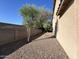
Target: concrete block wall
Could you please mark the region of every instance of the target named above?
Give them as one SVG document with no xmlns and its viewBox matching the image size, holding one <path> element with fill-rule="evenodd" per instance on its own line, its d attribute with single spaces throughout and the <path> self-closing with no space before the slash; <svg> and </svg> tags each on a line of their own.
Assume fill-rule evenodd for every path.
<svg viewBox="0 0 79 59">
<path fill-rule="evenodd" d="M 11 42 L 23 39 L 27 39 L 27 34 L 28 36 L 27 31 L 27 30 L 24 26 L 20 25 L 14 25 L 10 24 L 0 23 L 0 45 L 1 45 Z M 42 32 L 40 29 L 32 29 L 31 36 L 37 35 L 38 34 Z"/>
<path fill-rule="evenodd" d="M 17 29 L 15 28 L 8 29 L 10 28 L 6 29 L 8 28 L 1 29 L 0 27 L 0 45 L 4 44 L 18 40 L 22 39 L 27 38 L 27 30 L 25 29 L 20 29 L 23 27 L 21 27 Z M 7 25 L 6 24 L 6 26 L 7 26 Z"/>
<path fill-rule="evenodd" d="M 42 30 L 34 28 L 33 28 L 31 32 L 31 36 L 38 35 L 36 34 L 42 33 Z"/>
</svg>

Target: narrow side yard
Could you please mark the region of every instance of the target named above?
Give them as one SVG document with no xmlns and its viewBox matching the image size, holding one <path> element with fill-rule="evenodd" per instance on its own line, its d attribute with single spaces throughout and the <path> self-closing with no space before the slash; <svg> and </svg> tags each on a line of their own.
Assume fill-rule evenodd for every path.
<svg viewBox="0 0 79 59">
<path fill-rule="evenodd" d="M 3 58 L 2 59 L 70 59 L 68 57 L 56 39 L 52 37 L 52 33 L 50 32 L 45 33 L 31 42 L 22 46 L 22 47 L 19 48 L 13 52 L 8 55 L 7 55 Z M 6 47 L 5 48 L 3 48 L 3 50 L 6 50 L 7 49 L 7 52 L 10 48 L 8 49 Z M 17 44 L 20 44 L 20 43 L 17 43 Z M 15 47 L 18 47 L 15 45 Z M 0 50 L 0 53 L 2 50 Z M 24 41 L 24 42 L 26 42 Z M 2 55 L 0 54 L 0 55 Z M 2 49 L 2 48 L 1 49 Z"/>
</svg>

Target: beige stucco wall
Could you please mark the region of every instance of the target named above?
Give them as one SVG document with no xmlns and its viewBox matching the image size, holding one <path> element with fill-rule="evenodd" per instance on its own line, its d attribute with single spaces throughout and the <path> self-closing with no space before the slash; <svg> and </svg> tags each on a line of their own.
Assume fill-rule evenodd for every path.
<svg viewBox="0 0 79 59">
<path fill-rule="evenodd" d="M 75 0 L 75 8 L 74 6 L 75 10 L 75 17 L 76 23 L 77 27 L 76 25 L 77 31 L 76 29 L 77 33 L 77 53 L 76 57 L 77 55 L 77 59 L 79 59 L 79 0 Z"/>
<path fill-rule="evenodd" d="M 79 0 L 75 0 L 74 2 L 63 15 L 59 20 L 58 18 L 58 28 L 57 35 L 57 39 L 65 51 L 68 55 L 70 59 L 79 59 Z M 55 13 L 54 16 L 56 16 Z M 58 8 L 57 6 L 56 8 Z M 55 23 L 54 21 L 53 23 Z"/>
<path fill-rule="evenodd" d="M 56 13 L 58 9 L 60 2 L 60 0 L 56 0 L 54 11 L 53 20 L 52 24 L 53 22 L 53 36 L 55 33 L 55 26 L 57 19 Z"/>
</svg>

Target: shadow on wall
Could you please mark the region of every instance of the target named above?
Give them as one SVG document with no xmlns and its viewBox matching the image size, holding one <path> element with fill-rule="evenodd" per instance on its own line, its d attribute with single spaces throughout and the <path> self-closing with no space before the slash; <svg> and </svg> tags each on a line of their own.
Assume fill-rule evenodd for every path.
<svg viewBox="0 0 79 59">
<path fill-rule="evenodd" d="M 58 16 L 61 16 L 59 17 L 60 19 L 63 15 L 74 2 L 74 0 L 67 0 L 69 1 L 65 1 L 62 5 L 60 9 L 59 7 L 60 10 L 56 11 L 58 12 Z M 55 24 L 55 28 L 54 37 L 56 38 L 58 30 L 58 19 Z"/>
<path fill-rule="evenodd" d="M 55 24 L 55 29 L 54 36 L 52 36 L 56 38 L 58 30 L 58 19 Z"/>
<path fill-rule="evenodd" d="M 27 39 L 22 39 L 24 40 L 20 40 L 13 42 L 0 46 L 0 59 L 3 59 L 8 55 L 15 51 L 21 47 L 26 44 L 28 44 Z M 39 34 L 34 36 L 30 38 L 31 40 L 31 41 L 39 37 L 45 33 L 41 33 Z M 30 42 L 29 41 L 29 43 L 30 43 Z"/>
<path fill-rule="evenodd" d="M 74 2 L 74 0 L 66 0 L 62 5 L 60 9 L 59 7 L 60 10 L 58 14 L 59 16 L 60 14 L 60 19 L 63 15 Z"/>
</svg>

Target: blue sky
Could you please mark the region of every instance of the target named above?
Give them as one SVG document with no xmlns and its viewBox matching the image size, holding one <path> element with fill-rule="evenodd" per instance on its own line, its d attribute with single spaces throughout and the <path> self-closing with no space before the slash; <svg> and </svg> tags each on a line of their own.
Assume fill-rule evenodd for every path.
<svg viewBox="0 0 79 59">
<path fill-rule="evenodd" d="M 53 0 L 0 0 L 0 22 L 9 23 L 13 24 L 17 24 L 21 25 L 23 20 L 20 14 L 20 13 L 19 9 L 25 4 L 32 4 L 38 7 L 44 6 L 42 7 L 44 7 L 48 10 L 52 11 L 53 6 L 52 2 L 53 4 Z"/>
</svg>

